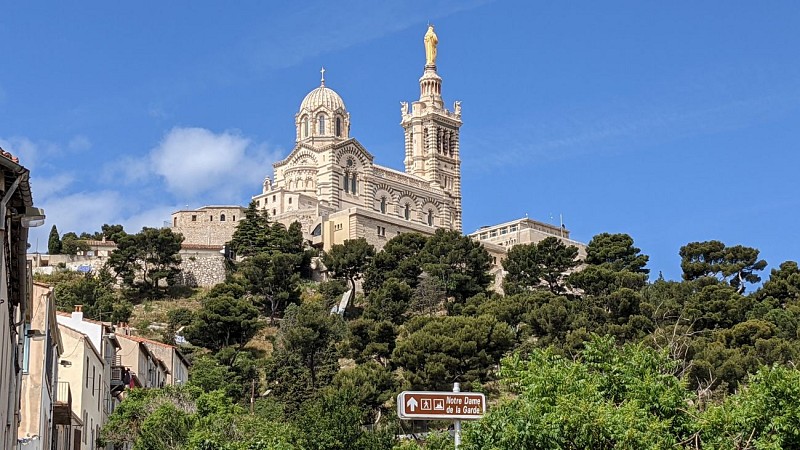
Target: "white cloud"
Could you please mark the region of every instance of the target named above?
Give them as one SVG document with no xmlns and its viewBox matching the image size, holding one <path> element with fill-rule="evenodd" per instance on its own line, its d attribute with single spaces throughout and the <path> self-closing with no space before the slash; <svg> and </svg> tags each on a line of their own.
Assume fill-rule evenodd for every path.
<svg viewBox="0 0 800 450">
<path fill-rule="evenodd" d="M 238 203 L 242 201 L 241 192 L 243 188 L 257 189 L 264 176 L 271 172 L 270 163 L 278 158 L 277 153 L 268 151 L 265 145 L 253 145 L 251 140 L 234 131 L 226 131 L 218 134 L 203 128 L 173 128 L 151 152 L 150 159 L 155 172 L 165 179 L 168 190 L 185 201 L 195 199 L 202 195 L 206 201 L 225 201 Z"/>
<path fill-rule="evenodd" d="M 91 148 L 91 144 L 90 140 L 86 137 L 82 135 L 78 135 L 73 137 L 68 144 L 68 148 L 71 150 L 75 150 L 79 151 L 84 150 Z"/>
<path fill-rule="evenodd" d="M 34 199 L 37 204 L 40 200 L 45 201 L 54 194 L 61 192 L 65 192 L 75 180 L 75 176 L 68 173 L 63 173 L 49 177 L 43 177 L 37 176 L 37 172 L 31 172 L 31 188 L 34 194 Z"/>
</svg>

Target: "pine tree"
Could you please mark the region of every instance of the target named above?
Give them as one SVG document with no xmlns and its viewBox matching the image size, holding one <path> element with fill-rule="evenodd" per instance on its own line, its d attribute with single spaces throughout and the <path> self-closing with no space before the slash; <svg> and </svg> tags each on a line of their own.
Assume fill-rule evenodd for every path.
<svg viewBox="0 0 800 450">
<path fill-rule="evenodd" d="M 56 225 L 54 224 L 51 229 L 49 236 L 48 245 L 48 253 L 51 255 L 61 254 L 62 249 L 62 245 L 61 241 Z"/>
</svg>

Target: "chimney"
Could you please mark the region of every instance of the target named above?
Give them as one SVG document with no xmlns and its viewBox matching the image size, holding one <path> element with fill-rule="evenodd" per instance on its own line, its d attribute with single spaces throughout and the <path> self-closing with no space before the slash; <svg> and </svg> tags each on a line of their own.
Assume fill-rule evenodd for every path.
<svg viewBox="0 0 800 450">
<path fill-rule="evenodd" d="M 84 305 L 74 305 L 74 310 L 72 314 L 72 319 L 76 321 L 83 321 L 83 317 L 82 306 Z"/>
</svg>

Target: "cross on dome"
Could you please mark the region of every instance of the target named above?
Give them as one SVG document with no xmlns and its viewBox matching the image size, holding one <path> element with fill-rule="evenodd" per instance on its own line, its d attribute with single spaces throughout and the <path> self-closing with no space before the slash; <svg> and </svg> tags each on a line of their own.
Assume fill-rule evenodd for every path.
<svg viewBox="0 0 800 450">
<path fill-rule="evenodd" d="M 324 81 L 325 83 L 324 76 L 325 71 L 324 66 L 321 69 L 321 86 L 324 86 Z"/>
</svg>

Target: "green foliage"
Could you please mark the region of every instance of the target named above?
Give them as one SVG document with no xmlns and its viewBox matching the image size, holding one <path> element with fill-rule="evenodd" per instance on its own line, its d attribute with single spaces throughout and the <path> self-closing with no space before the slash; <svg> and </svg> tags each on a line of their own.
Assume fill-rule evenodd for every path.
<svg viewBox="0 0 800 450">
<path fill-rule="evenodd" d="M 51 229 L 48 240 L 48 254 L 53 255 L 61 254 L 62 248 L 62 244 L 56 225 L 54 224 Z"/>
<path fill-rule="evenodd" d="M 391 371 L 386 367 L 374 361 L 370 361 L 347 370 L 340 371 L 334 378 L 332 387 L 335 391 L 351 393 L 354 397 L 353 402 L 367 412 L 363 418 L 371 423 L 378 417 L 377 411 L 388 411 L 387 405 L 394 397 L 395 391 L 398 387 L 398 383 Z"/>
<path fill-rule="evenodd" d="M 403 281 L 392 278 L 386 281 L 377 289 L 370 293 L 367 299 L 367 306 L 364 312 L 364 317 L 376 320 L 387 320 L 396 324 L 402 324 L 405 319 L 405 315 L 409 307 L 413 292 L 411 287 Z"/>
<path fill-rule="evenodd" d="M 394 324 L 387 320 L 378 321 L 371 319 L 359 318 L 348 322 L 348 331 L 345 344 L 346 352 L 359 363 L 373 360 L 385 365 L 389 363 L 390 358 L 395 346 L 395 342 L 397 334 L 397 330 Z"/>
<path fill-rule="evenodd" d="M 249 294 L 256 298 L 273 322 L 276 316 L 282 312 L 287 304 L 298 301 L 299 294 L 298 288 L 300 277 L 297 267 L 302 262 L 302 255 L 277 252 L 270 253 L 257 253 L 246 260 L 239 266 L 239 272 L 246 282 L 246 288 Z"/>
<path fill-rule="evenodd" d="M 762 367 L 749 381 L 749 385 L 740 392 L 727 398 L 722 404 L 710 406 L 701 419 L 699 438 L 705 444 L 703 448 L 716 449 L 785 449 L 800 448 L 800 371 L 783 367 Z"/>
<path fill-rule="evenodd" d="M 75 255 L 79 252 L 84 252 L 90 249 L 89 245 L 84 241 L 86 240 L 80 238 L 73 232 L 68 232 L 63 235 L 61 241 L 61 254 L 71 255 Z"/>
<path fill-rule="evenodd" d="M 490 316 L 470 317 L 454 316 L 452 317 L 416 317 L 407 322 L 403 331 L 398 338 L 392 357 L 393 362 L 404 370 L 403 375 L 415 389 L 447 389 L 454 382 L 466 383 L 488 381 L 491 377 L 491 369 L 505 352 L 511 349 L 514 342 L 514 333 L 510 326 Z"/>
<path fill-rule="evenodd" d="M 240 219 L 234 232 L 229 245 L 236 255 L 243 257 L 251 256 L 260 252 L 268 247 L 268 243 L 267 232 L 269 225 L 266 211 L 259 211 L 256 207 L 255 201 L 251 201 L 246 211 L 244 217 Z"/>
<path fill-rule="evenodd" d="M 43 281 L 53 283 L 58 308 L 69 312 L 73 311 L 75 305 L 83 305 L 84 318 L 102 321 L 108 321 L 112 323 L 127 322 L 132 313 L 132 305 L 118 296 L 113 287 L 113 280 L 107 272 L 101 270 L 98 274 L 71 272 L 64 272 L 56 276 L 52 276 Z"/>
<path fill-rule="evenodd" d="M 387 241 L 382 250 L 377 253 L 365 271 L 363 287 L 368 294 L 377 289 L 387 280 L 393 278 L 404 282 L 413 289 L 417 284 L 422 270 L 419 255 L 429 238 L 419 233 L 402 233 Z"/>
<path fill-rule="evenodd" d="M 233 346 L 240 348 L 253 337 L 261 326 L 258 309 L 246 298 L 236 298 L 226 295 L 220 296 L 209 296 L 204 299 L 202 308 L 194 314 L 194 318 L 191 324 L 184 331 L 185 338 L 195 345 L 199 345 L 214 351 L 218 351 L 224 347 Z"/>
<path fill-rule="evenodd" d="M 342 244 L 334 244 L 324 258 L 324 263 L 333 276 L 342 279 L 347 280 L 350 284 L 351 289 L 355 292 L 355 283 L 362 275 L 371 262 L 375 255 L 375 249 L 363 238 L 347 240 Z"/>
<path fill-rule="evenodd" d="M 644 268 L 648 261 L 649 257 L 640 253 L 641 249 L 634 247 L 633 238 L 626 234 L 618 234 L 602 233 L 593 237 L 587 246 L 586 251 L 587 254 L 585 262 L 590 265 L 603 266 L 608 266 L 615 271 L 625 271 L 637 273 L 649 273 L 649 269 Z"/>
<path fill-rule="evenodd" d="M 340 317 L 330 314 L 320 302 L 305 302 L 300 305 L 290 305 L 287 309 L 275 342 L 275 347 L 271 358 L 267 363 L 267 379 L 273 390 L 273 394 L 287 405 L 287 411 L 294 412 L 302 401 L 311 398 L 317 389 L 329 385 L 338 369 L 338 354 L 336 350 L 336 344 L 344 334 L 344 327 Z"/>
<path fill-rule="evenodd" d="M 305 437 L 302 448 L 309 450 L 379 450 L 391 448 L 394 441 L 393 433 L 386 429 L 380 429 L 373 431 L 367 431 L 362 427 L 368 414 L 358 403 L 359 397 L 357 392 L 345 385 L 342 389 L 326 389 L 320 397 L 307 403 L 298 417 L 297 422 Z"/>
<path fill-rule="evenodd" d="M 471 450 L 482 449 L 502 450 L 523 449 L 658 449 L 673 448 L 687 436 L 693 420 L 687 406 L 690 394 L 673 374 L 676 364 L 663 353 L 633 345 L 617 348 L 610 339 L 593 339 L 576 361 L 559 356 L 548 350 L 536 350 L 525 359 L 515 356 L 506 358 L 501 365 L 501 381 L 517 396 L 492 408 L 484 419 L 466 427 L 463 448 Z"/>
<path fill-rule="evenodd" d="M 759 253 L 757 249 L 739 245 L 731 247 L 726 246 L 720 241 L 713 240 L 702 242 L 693 242 L 681 247 L 679 254 L 682 259 L 681 265 L 684 280 L 695 280 L 701 277 L 716 277 L 727 282 L 741 293 L 745 292 L 745 283 L 756 283 L 762 280 L 760 276 L 754 272 L 763 270 L 767 265 L 766 261 L 758 259 Z"/>
<path fill-rule="evenodd" d="M 423 270 L 430 276 L 437 279 L 445 291 L 445 296 L 454 298 L 457 303 L 462 303 L 468 298 L 486 291 L 492 279 L 488 272 L 490 268 L 491 260 L 487 251 L 478 243 L 454 230 L 437 229 L 434 235 L 429 237 L 419 255 Z"/>
<path fill-rule="evenodd" d="M 140 233 L 120 237 L 116 249 L 109 258 L 108 265 L 115 272 L 121 283 L 133 293 L 142 298 L 159 298 L 166 294 L 166 288 L 173 283 L 180 270 L 179 266 L 181 259 L 178 254 L 184 237 L 179 234 L 175 234 L 168 228 L 158 229 L 144 227 Z"/>
</svg>

